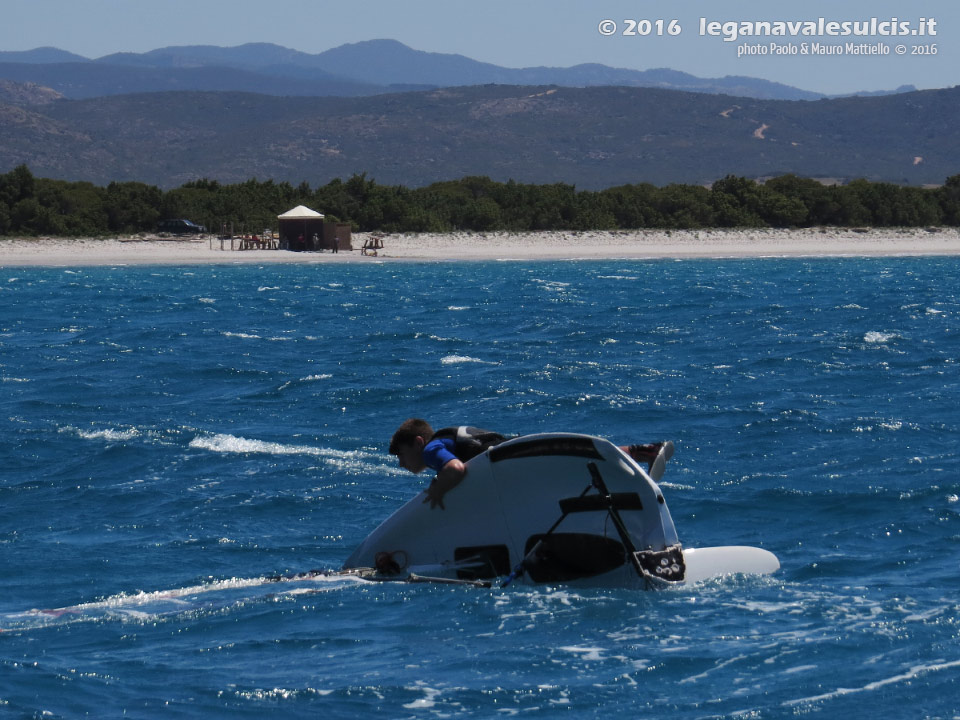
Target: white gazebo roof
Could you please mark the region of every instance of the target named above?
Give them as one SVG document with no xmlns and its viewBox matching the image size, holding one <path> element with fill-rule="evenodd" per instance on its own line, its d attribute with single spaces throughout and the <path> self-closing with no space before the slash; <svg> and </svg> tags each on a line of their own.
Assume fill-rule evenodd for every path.
<svg viewBox="0 0 960 720">
<path fill-rule="evenodd" d="M 283 220 L 310 219 L 317 219 L 324 218 L 324 215 L 302 205 L 300 205 L 278 216 L 278 219 Z"/>
</svg>

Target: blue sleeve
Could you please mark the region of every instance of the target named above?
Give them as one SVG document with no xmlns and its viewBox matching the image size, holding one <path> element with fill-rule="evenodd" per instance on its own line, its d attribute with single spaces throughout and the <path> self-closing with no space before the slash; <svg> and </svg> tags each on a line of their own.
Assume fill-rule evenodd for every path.
<svg viewBox="0 0 960 720">
<path fill-rule="evenodd" d="M 453 439 L 440 439 L 431 441 L 424 447 L 422 455 L 423 460 L 427 467 L 439 472 L 450 460 L 457 459 L 452 451 L 454 443 Z"/>
</svg>

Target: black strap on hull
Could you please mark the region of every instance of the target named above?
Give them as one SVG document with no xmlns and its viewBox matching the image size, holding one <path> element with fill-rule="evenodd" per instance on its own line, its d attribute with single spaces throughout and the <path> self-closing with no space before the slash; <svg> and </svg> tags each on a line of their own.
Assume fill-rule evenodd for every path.
<svg viewBox="0 0 960 720">
<path fill-rule="evenodd" d="M 616 502 L 609 491 L 595 463 L 591 462 L 587 464 L 592 479 L 592 484 L 598 491 L 606 504 L 608 513 L 627 553 L 630 562 L 637 574 L 649 584 L 649 580 L 643 569 L 637 556 L 637 551 L 616 506 Z"/>
</svg>

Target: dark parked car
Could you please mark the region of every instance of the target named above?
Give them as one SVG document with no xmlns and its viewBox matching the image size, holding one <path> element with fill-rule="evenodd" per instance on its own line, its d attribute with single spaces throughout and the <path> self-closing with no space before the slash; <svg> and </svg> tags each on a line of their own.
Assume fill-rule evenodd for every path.
<svg viewBox="0 0 960 720">
<path fill-rule="evenodd" d="M 176 234 L 199 234 L 206 233 L 206 227 L 196 224 L 189 220 L 185 219 L 172 219 L 161 221 L 158 225 L 157 232 Z"/>
</svg>

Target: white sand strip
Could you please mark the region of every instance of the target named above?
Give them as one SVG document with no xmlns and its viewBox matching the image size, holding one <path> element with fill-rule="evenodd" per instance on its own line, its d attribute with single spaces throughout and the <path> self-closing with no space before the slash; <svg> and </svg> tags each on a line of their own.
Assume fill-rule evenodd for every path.
<svg viewBox="0 0 960 720">
<path fill-rule="evenodd" d="M 960 255 L 960 228 L 858 230 L 817 228 L 790 230 L 611 231 L 508 233 L 383 234 L 384 247 L 375 256 L 363 255 L 359 249 L 371 235 L 357 232 L 353 237 L 354 251 L 304 253 L 273 250 L 230 251 L 220 249 L 220 241 L 205 239 L 173 240 L 152 236 L 103 239 L 23 238 L 0 238 L 0 267 L 31 266 L 76 266 L 303 263 L 421 261 L 595 259 L 783 257 L 796 256 L 903 256 Z"/>
</svg>

